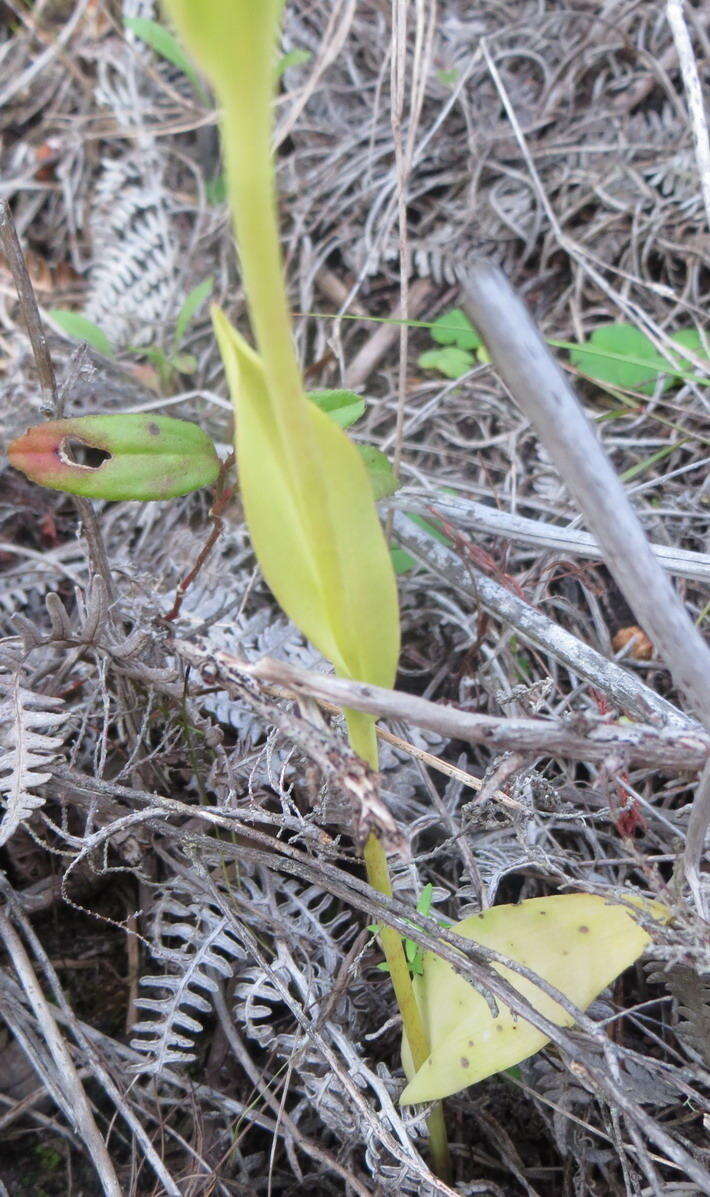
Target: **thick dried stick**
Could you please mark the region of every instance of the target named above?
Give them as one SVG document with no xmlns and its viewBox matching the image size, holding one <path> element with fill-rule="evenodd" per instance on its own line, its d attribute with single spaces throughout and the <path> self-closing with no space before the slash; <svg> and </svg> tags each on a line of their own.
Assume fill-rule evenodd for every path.
<svg viewBox="0 0 710 1197">
<path fill-rule="evenodd" d="M 103 1138 L 99 1131 L 83 1087 L 66 1044 L 60 1032 L 25 949 L 15 929 L 6 914 L 0 912 L 0 934 L 19 980 L 42 1033 L 57 1070 L 62 1093 L 101 1181 L 102 1188 L 107 1197 L 122 1197 L 121 1188 Z"/>
<path fill-rule="evenodd" d="M 464 286 L 465 308 L 484 339 L 498 373 L 517 403 L 533 423 L 604 552 L 607 565 L 642 626 L 663 655 L 679 688 L 683 691 L 705 726 L 710 730 L 710 651 L 650 548 L 638 518 L 626 496 L 624 488 L 590 426 L 575 395 L 525 307 L 499 268 L 483 261 L 472 266 Z M 702 905 L 699 869 L 710 812 L 710 772 L 706 772 L 695 798 L 686 845 L 686 875 L 699 909 Z"/>
<path fill-rule="evenodd" d="M 710 142 L 699 73 L 691 41 L 685 21 L 682 0 L 667 0 L 666 14 L 677 52 L 687 99 L 695 150 L 695 154 L 708 223 L 710 228 Z"/>
<path fill-rule="evenodd" d="M 630 761 L 660 767 L 702 769 L 710 757 L 710 737 L 676 728 L 656 728 L 648 725 L 608 723 L 582 720 L 577 724 L 537 718 L 504 718 L 474 713 L 450 706 L 441 705 L 418 696 L 307 670 L 266 656 L 251 666 L 218 651 L 214 657 L 218 664 L 227 663 L 262 681 L 345 708 L 350 708 L 382 717 L 400 719 L 450 738 L 483 745 L 496 751 L 530 752 L 576 759 L 603 761 L 620 753 Z"/>
<path fill-rule="evenodd" d="M 430 518 L 438 514 L 462 527 L 469 527 L 517 542 L 597 560 L 604 560 L 604 553 L 594 536 L 584 531 L 522 516 L 464 498 L 407 489 L 399 492 L 393 501 L 398 508 Z M 665 545 L 650 543 L 651 551 L 665 570 L 670 574 L 706 584 L 710 584 L 710 555 Z"/>
<path fill-rule="evenodd" d="M 22 313 L 36 363 L 39 380 L 43 395 L 43 407 L 45 414 L 62 414 L 57 410 L 58 394 L 52 361 L 50 356 L 34 291 L 9 205 L 3 199 L 0 203 L 0 245 L 6 258 L 15 284 Z"/>
</svg>

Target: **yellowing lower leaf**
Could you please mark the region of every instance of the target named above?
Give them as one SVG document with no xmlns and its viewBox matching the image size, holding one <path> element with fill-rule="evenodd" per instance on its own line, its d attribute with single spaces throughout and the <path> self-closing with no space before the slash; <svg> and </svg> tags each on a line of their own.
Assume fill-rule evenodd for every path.
<svg viewBox="0 0 710 1197">
<path fill-rule="evenodd" d="M 314 405 L 304 399 L 302 408 L 311 449 L 310 462 L 302 462 L 301 478 L 292 477 L 299 464 L 288 460 L 270 399 L 261 361 L 220 312 L 214 311 L 214 323 L 236 410 L 236 441 L 240 486 L 249 530 L 264 576 L 283 609 L 342 674 L 388 687 L 393 683 L 399 647 L 396 585 L 366 469 L 354 445 L 340 428 Z M 312 519 L 312 507 L 299 499 L 305 488 L 318 483 L 324 507 Z"/>
<path fill-rule="evenodd" d="M 582 1010 L 643 952 L 650 939 L 624 906 L 610 905 L 597 895 L 571 894 L 528 900 L 516 905 L 501 905 L 451 927 L 453 932 L 525 964 Z M 514 1065 L 540 1050 L 549 1039 L 499 1001 L 499 1016 L 494 1019 L 484 998 L 444 960 L 428 950 L 424 955 L 422 975 L 414 980 L 415 991 L 429 1037 L 431 1054 L 415 1074 L 405 1038 L 403 1045 L 403 1063 L 409 1082 L 402 1095 L 401 1105 L 443 1098 Z M 531 982 L 501 965 L 492 966 L 545 1017 L 562 1028 L 573 1021 L 563 1008 Z M 658 904 L 647 903 L 646 910 L 655 917 L 663 917 L 665 911 Z"/>
</svg>

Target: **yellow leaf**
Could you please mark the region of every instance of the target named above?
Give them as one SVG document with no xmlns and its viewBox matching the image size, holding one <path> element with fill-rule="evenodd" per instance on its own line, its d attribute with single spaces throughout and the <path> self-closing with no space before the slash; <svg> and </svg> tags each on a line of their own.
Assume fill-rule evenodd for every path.
<svg viewBox="0 0 710 1197">
<path fill-rule="evenodd" d="M 399 648 L 399 629 L 396 584 L 365 467 L 353 443 L 324 413 L 304 399 L 302 409 L 311 446 L 310 461 L 289 460 L 283 444 L 282 430 L 275 417 L 260 359 L 217 309 L 212 315 L 236 410 L 236 442 L 240 487 L 252 542 L 266 580 L 282 608 L 342 674 L 388 687 L 394 679 Z M 300 496 L 314 489 L 317 482 L 324 509 L 315 512 Z"/>
<path fill-rule="evenodd" d="M 650 939 L 624 906 L 607 904 L 602 897 L 588 894 L 570 894 L 527 900 L 517 905 L 501 905 L 451 927 L 452 932 L 490 948 L 531 969 L 582 1010 L 642 953 Z M 415 1075 L 407 1043 L 403 1040 L 403 1063 L 409 1082 L 400 1100 L 403 1105 L 443 1098 L 514 1065 L 539 1051 L 549 1039 L 499 1001 L 499 1016 L 494 1019 L 484 998 L 442 958 L 428 951 L 424 954 L 422 975 L 413 982 L 429 1037 L 431 1053 Z M 492 967 L 550 1021 L 563 1028 L 574 1021 L 562 1007 L 531 982 L 501 965 Z M 644 908 L 655 917 L 663 917 L 666 911 L 657 903 L 644 903 Z"/>
</svg>

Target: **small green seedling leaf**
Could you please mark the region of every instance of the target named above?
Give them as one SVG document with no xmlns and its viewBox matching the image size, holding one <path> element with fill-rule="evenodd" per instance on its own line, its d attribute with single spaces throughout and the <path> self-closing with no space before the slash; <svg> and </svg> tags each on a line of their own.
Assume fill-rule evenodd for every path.
<svg viewBox="0 0 710 1197">
<path fill-rule="evenodd" d="M 407 937 L 404 941 L 405 956 L 412 974 L 421 975 L 423 954 L 421 946 Z M 418 913 L 426 916 L 430 915 L 433 890 L 433 883 L 428 883 L 424 887 L 417 903 L 416 909 Z M 377 922 L 368 926 L 368 930 L 377 936 L 380 932 L 380 926 Z M 389 967 L 385 961 L 375 966 L 381 971 L 390 972 Z M 447 925 L 441 922 L 442 926 Z"/>
<path fill-rule="evenodd" d="M 455 68 L 450 69 L 441 69 L 436 72 L 436 77 L 443 86 L 452 87 L 456 84 L 460 76 L 460 72 Z"/>
<path fill-rule="evenodd" d="M 401 547 L 394 547 L 391 551 L 391 555 L 396 574 L 401 574 L 406 572 L 417 564 L 414 558 Z M 450 539 L 443 534 L 440 529 L 422 517 L 407 512 L 407 518 L 429 533 L 434 538 L 448 547 L 452 546 Z"/>
<path fill-rule="evenodd" d="M 440 349 L 434 349 L 426 351 L 419 356 L 418 363 L 421 368 L 435 370 L 447 377 L 454 380 L 462 377 L 475 365 L 475 360 L 471 353 L 456 346 L 451 345 Z"/>
<path fill-rule="evenodd" d="M 222 204 L 226 201 L 227 195 L 225 174 L 220 171 L 205 183 L 205 195 L 208 203 L 214 206 Z"/>
<path fill-rule="evenodd" d="M 157 54 L 173 64 L 187 76 L 196 87 L 200 90 L 200 81 L 194 66 L 177 39 L 168 28 L 156 21 L 149 18 L 129 17 L 124 20 L 124 27 L 131 31 Z"/>
<path fill-rule="evenodd" d="M 398 546 L 391 548 L 390 554 L 394 570 L 397 575 L 404 574 L 413 568 L 417 563 L 407 551 Z"/>
<path fill-rule="evenodd" d="M 376 502 L 395 493 L 399 485 L 396 478 L 392 465 L 387 457 L 376 447 L 368 445 L 357 445 L 356 447 L 367 470 Z"/>
<path fill-rule="evenodd" d="M 453 345 L 463 350 L 477 350 L 482 344 L 481 338 L 462 309 L 452 309 L 438 317 L 436 321 L 430 326 L 430 334 L 433 340 L 442 345 Z"/>
<path fill-rule="evenodd" d="M 276 78 L 279 80 L 288 68 L 301 66 L 310 61 L 312 57 L 312 52 L 304 49 L 294 49 L 283 55 L 278 62 L 276 70 Z"/>
<path fill-rule="evenodd" d="M 414 941 L 408 938 L 404 940 L 405 955 L 413 975 L 421 975 L 423 971 L 423 948 Z M 427 883 L 424 887 L 417 903 L 416 909 L 419 914 L 426 916 L 430 915 L 433 892 L 433 883 Z"/>
<path fill-rule="evenodd" d="M 215 279 L 210 275 L 191 290 L 183 303 L 177 317 L 174 335 L 174 342 L 175 348 L 179 348 L 184 339 L 188 326 L 200 308 L 211 295 Z"/>
<path fill-rule="evenodd" d="M 365 410 L 365 401 L 355 393 L 349 390 L 341 389 L 333 390 L 316 390 L 308 393 L 308 398 L 322 411 L 326 414 L 338 425 L 342 428 L 347 428 L 357 421 L 363 414 Z"/>
<path fill-rule="evenodd" d="M 189 375 L 195 372 L 198 364 L 195 355 L 187 353 L 178 353 L 168 359 L 167 364 L 180 374 Z"/>
<path fill-rule="evenodd" d="M 689 350 L 696 356 L 703 359 L 706 363 L 706 367 L 710 367 L 710 360 L 707 359 L 707 348 L 703 343 L 699 332 L 696 328 L 692 327 L 686 329 L 682 329 L 673 334 L 671 339 L 679 345 L 683 349 Z M 678 366 L 680 370 L 684 370 L 689 364 L 687 360 L 683 355 L 679 354 L 677 358 Z"/>
<path fill-rule="evenodd" d="M 658 352 L 645 334 L 630 324 L 618 323 L 600 327 L 593 332 L 587 344 L 589 348 L 598 352 L 589 353 L 584 346 L 570 349 L 570 357 L 573 365 L 591 378 L 611 385 L 652 394 L 662 374 L 660 388 L 663 392 L 672 385 L 674 374 L 673 365 Z M 696 328 L 678 330 L 671 338 L 680 346 L 698 354 L 704 353 L 701 340 Z M 686 363 L 680 355 L 674 356 L 679 371 L 684 371 Z M 616 356 L 604 357 L 600 350 Z"/>
<path fill-rule="evenodd" d="M 34 427 L 12 443 L 8 451 L 10 463 L 32 480 L 48 488 L 86 497 L 107 500 L 147 500 L 172 498 L 215 482 L 219 471 L 219 460 L 211 440 L 199 426 L 183 420 L 148 414 L 90 416 L 49 422 Z M 79 449 L 99 451 L 105 459 L 96 465 L 81 464 L 75 459 Z"/>
<path fill-rule="evenodd" d="M 517 905 L 501 905 L 454 925 L 450 930 L 525 965 L 583 1009 L 642 953 L 650 939 L 625 906 L 607 904 L 602 897 L 589 894 L 568 894 L 524 901 Z M 455 971 L 451 965 L 430 950 L 423 954 L 423 973 L 414 983 L 415 992 L 428 1032 L 432 1052 L 415 1074 L 406 1039 L 403 1043 L 403 1062 L 409 1082 L 400 1100 L 403 1105 L 443 1098 L 494 1074 L 513 1067 L 542 1048 L 549 1041 L 543 1033 L 514 1013 L 498 998 L 499 1014 L 494 1018 L 484 997 Z M 570 1026 L 573 1020 L 567 1011 L 534 984 L 501 964 L 492 967 L 549 1020 L 559 1026 Z M 667 912 L 658 904 L 635 901 L 648 914 L 665 920 Z"/>
<path fill-rule="evenodd" d="M 105 357 L 113 357 L 113 351 L 110 341 L 102 329 L 80 313 L 64 309 L 52 309 L 48 313 L 51 319 L 66 333 L 74 339 L 85 342 Z"/>
</svg>

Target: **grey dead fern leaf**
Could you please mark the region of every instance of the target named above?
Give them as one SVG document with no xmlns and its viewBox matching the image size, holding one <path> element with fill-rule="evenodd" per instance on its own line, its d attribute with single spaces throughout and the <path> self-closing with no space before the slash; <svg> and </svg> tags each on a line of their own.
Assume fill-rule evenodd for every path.
<svg viewBox="0 0 710 1197">
<path fill-rule="evenodd" d="M 670 969 L 659 969 L 655 961 L 648 969 L 649 981 L 663 984 L 677 1001 L 678 1019 L 676 1030 L 679 1039 L 700 1055 L 706 1066 L 710 1068 L 710 973 L 702 974 L 699 969 L 683 963 L 674 964 Z"/>
<path fill-rule="evenodd" d="M 108 40 L 98 63 L 97 102 L 110 111 L 119 128 L 131 131 L 131 153 L 103 160 L 101 174 L 94 191 L 89 222 L 93 256 L 85 314 L 103 329 L 115 347 L 140 346 L 160 340 L 167 313 L 173 311 L 180 286 L 180 256 L 168 185 L 165 179 L 166 159 L 144 116 L 154 101 L 154 65 L 159 71 L 169 67 L 165 60 L 155 57 L 147 45 L 128 30 L 126 36 Z M 126 0 L 123 17 L 154 18 L 157 6 L 143 0 Z"/>
<path fill-rule="evenodd" d="M 15 832 L 45 801 L 37 791 L 51 776 L 49 769 L 58 756 L 65 737 L 60 732 L 69 714 L 63 708 L 63 700 L 34 692 L 22 684 L 22 670 L 0 672 L 0 801 L 2 805 L 2 816 L 0 820 L 0 846 L 6 843 Z"/>
<path fill-rule="evenodd" d="M 243 959 L 243 950 L 228 928 L 226 919 L 201 899 L 183 901 L 172 889 L 158 901 L 153 933 L 156 956 L 165 961 L 166 972 L 141 978 L 141 985 L 159 996 L 139 996 L 135 1004 L 147 1014 L 134 1026 L 131 1046 L 143 1054 L 146 1060 L 135 1070 L 159 1076 L 168 1066 L 186 1064 L 195 1061 L 195 1039 L 203 1030 L 201 1018 L 212 1012 L 211 996 L 217 989 L 219 977 L 226 979 L 232 975 L 234 959 Z"/>
</svg>

